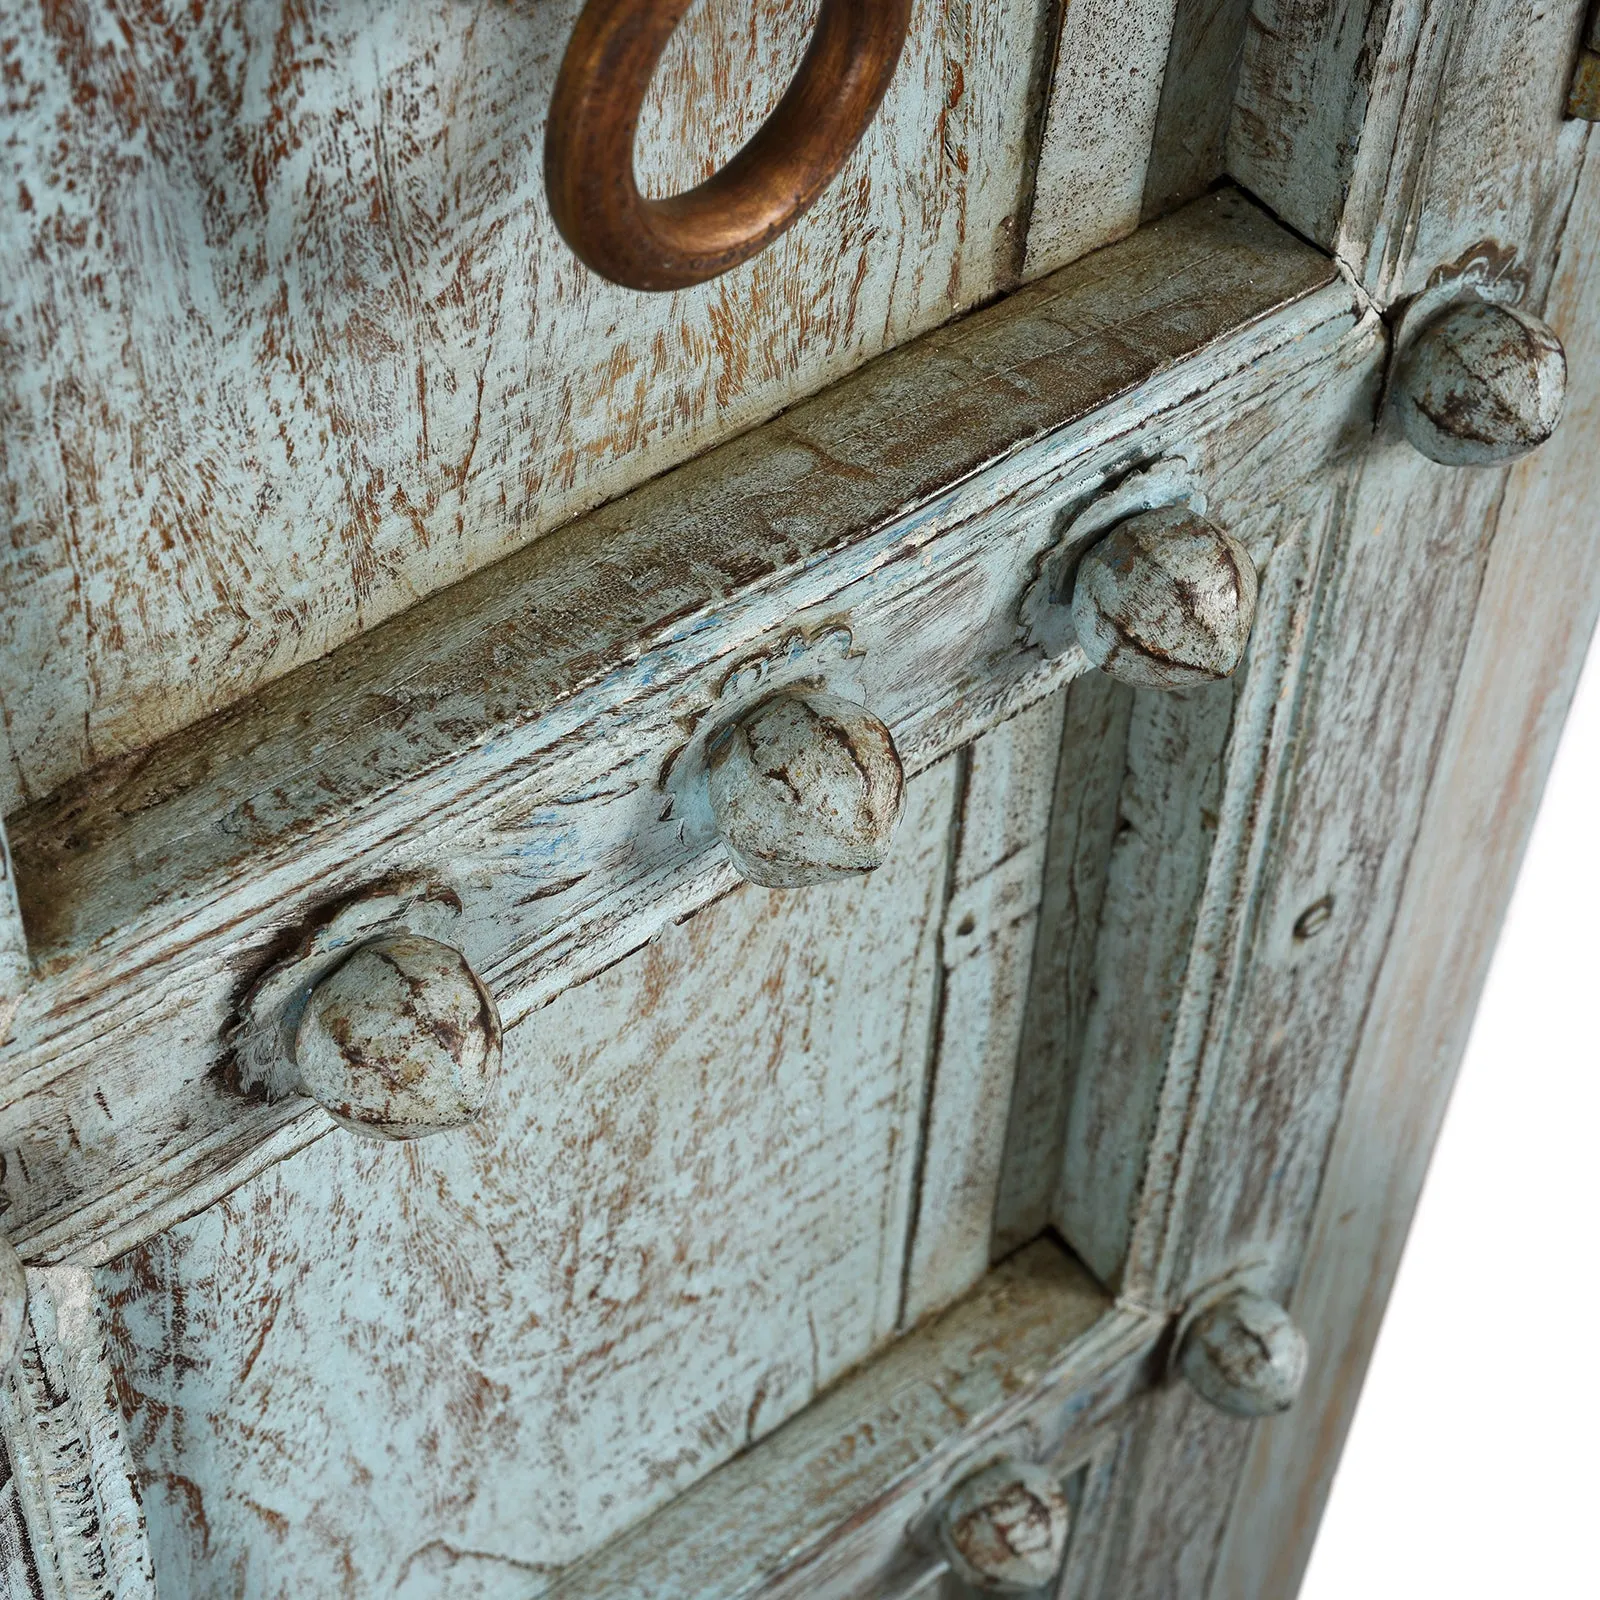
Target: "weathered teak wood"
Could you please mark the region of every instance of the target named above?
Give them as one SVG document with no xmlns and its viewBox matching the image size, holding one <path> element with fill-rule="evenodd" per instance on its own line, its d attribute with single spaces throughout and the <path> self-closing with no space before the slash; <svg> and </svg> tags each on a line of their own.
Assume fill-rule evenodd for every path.
<svg viewBox="0 0 1600 1600">
<path fill-rule="evenodd" d="M 1216 1592 L 1290 1596 L 1298 1586 L 1359 1390 L 1515 875 L 1600 605 L 1600 539 L 1593 514 L 1592 443 L 1600 418 L 1600 170 L 1586 160 L 1545 313 L 1564 332 L 1572 375 L 1567 418 L 1550 445 L 1511 472 L 1389 948 L 1361 1037 L 1291 1304 L 1320 1347 L 1302 1403 L 1316 1419 L 1314 1428 L 1275 1423 L 1253 1437 L 1218 1572 Z"/>
<path fill-rule="evenodd" d="M 4 248 L 3 477 L 11 526 L 0 580 L 11 601 L 0 617 L 4 811 L 212 712 L 625 489 L 770 416 L 877 354 L 1015 285 L 1025 242 L 1053 6 L 1038 0 L 916 5 L 910 39 L 878 117 L 841 177 L 800 225 L 752 263 L 701 289 L 647 299 L 599 280 L 572 259 L 547 211 L 540 154 L 554 79 L 581 0 L 507 4 L 253 3 L 221 8 L 163 0 L 130 13 L 4 9 Z M 723 163 L 774 105 L 805 47 L 813 14 L 800 0 L 708 0 L 679 29 L 647 101 L 639 151 L 644 192 L 661 196 L 697 182 Z M 1117 184 L 1060 198 L 1072 235 L 1049 255 L 1050 267 L 1126 233 L 1137 219 L 1143 126 L 1108 109 L 1102 83 L 1121 68 L 1127 35 L 1104 24 L 1077 38 L 1051 112 L 1069 125 L 1079 164 L 1119 174 Z M 1154 101 L 1166 48 L 1162 3 L 1141 17 L 1139 96 Z"/>
<path fill-rule="evenodd" d="M 911 1325 L 965 1291 L 987 1270 L 1005 1127 L 996 1109 L 1010 1104 L 1043 879 L 1044 843 L 1055 793 L 1067 690 L 1058 692 L 976 741 L 962 757 L 956 847 L 940 933 L 943 972 L 912 1242 L 902 1320 Z"/>
<path fill-rule="evenodd" d="M 982 1281 L 971 1295 L 834 1390 L 817 1406 L 553 1586 L 562 1600 L 716 1600 L 754 1594 L 788 1600 L 919 1594 L 941 1563 L 931 1515 L 947 1491 L 974 1468 L 1011 1447 L 1049 1464 L 1064 1476 L 1101 1466 L 1109 1442 L 1104 1428 L 1127 1398 L 1149 1384 L 1160 1323 L 1134 1312 L 1112 1310 L 1096 1285 L 1050 1243 L 1039 1243 Z"/>
<path fill-rule="evenodd" d="M 415 1150 L 331 1138 L 286 1159 L 104 1270 L 100 1283 L 113 1309 L 122 1400 L 143 1471 L 158 1569 L 175 1593 L 325 1593 L 347 1569 L 361 1593 L 418 1592 L 480 1566 L 497 1582 L 569 1566 L 772 1429 L 896 1334 L 917 1160 L 954 787 L 953 760 L 917 777 L 891 860 L 872 878 L 787 893 L 741 888 L 507 1032 L 503 1098 L 477 1126 Z"/>
<path fill-rule="evenodd" d="M 1485 0 L 1254 0 L 1227 147 L 1227 171 L 1294 226 L 1329 247 L 1384 306 L 1421 291 L 1438 270 L 1480 261 L 1493 273 L 1547 271 L 1565 224 L 1573 176 L 1586 136 L 1585 123 L 1563 120 L 1567 84 L 1588 0 L 1559 0 L 1535 7 Z"/>
<path fill-rule="evenodd" d="M 17 897 L 15 873 L 4 823 L 0 819 L 0 1046 L 8 1039 L 12 1021 L 31 973 L 26 934 Z"/>
<path fill-rule="evenodd" d="M 942 1565 L 938 1507 L 968 1474 L 1000 1458 L 1048 1462 L 1076 1520 L 1055 1600 L 1290 1600 L 1600 585 L 1585 514 L 1597 347 L 1587 233 L 1600 224 L 1584 126 L 1561 117 L 1583 0 L 1144 0 L 1132 7 L 992 1 L 916 11 L 912 75 L 852 180 L 734 290 L 622 311 L 569 269 L 552 268 L 517 165 L 484 163 L 551 58 L 528 63 L 505 42 L 571 14 L 398 19 L 360 9 L 287 19 L 266 94 L 174 167 L 175 85 L 200 103 L 260 52 L 269 5 L 234 23 L 185 13 L 120 188 L 100 181 L 106 235 L 36 250 L 8 292 L 18 305 L 73 294 L 66 334 L 7 367 L 27 579 L 3 620 L 25 675 L 0 675 L 18 794 L 68 786 L 8 816 L 31 976 L 0 1055 L 8 1230 L 31 1256 L 99 1265 L 162 1572 L 195 1592 L 304 1593 L 352 1570 L 359 1586 L 434 1595 L 958 1597 Z M 322 1138 L 326 1117 L 240 1095 L 223 1040 L 236 1005 L 265 965 L 347 898 L 388 884 L 450 905 L 465 957 L 500 999 L 510 1056 L 502 1108 L 424 1154 Z M 1260 573 L 1250 644 L 1228 682 L 1173 692 L 1092 677 L 1072 631 L 1036 649 L 1037 593 L 1068 606 L 1091 539 L 1074 540 L 1089 500 L 1160 462 Z M 773 895 L 738 887 L 706 792 L 707 739 L 780 688 L 842 696 L 909 774 L 906 820 L 877 879 Z M 1568 341 L 1575 411 L 1541 457 L 1509 472 L 1426 460 L 1395 419 L 1389 332 L 1422 292 L 1463 273 Z M 717 3 L 684 33 L 661 84 L 646 176 L 661 184 L 709 162 L 764 110 L 761 74 L 730 91 L 747 56 L 779 76 L 804 7 L 762 6 L 741 33 Z M 1226 189 L 869 368 L 335 651 L 289 669 L 568 516 L 1027 274 L 1035 275 L 1202 191 L 1220 163 L 1303 236 Z M 294 362 L 258 392 L 259 340 L 220 360 L 191 270 L 156 305 L 126 239 L 161 241 L 135 208 L 152 171 L 231 237 L 172 229 L 243 330 L 279 327 Z M 83 330 L 141 315 L 186 385 L 140 412 L 107 404 L 109 368 Z M 31 44 L 7 93 L 47 88 L 17 126 L 64 105 L 62 84 L 100 85 L 138 30 L 61 36 L 52 59 Z M 1243 1376 L 1207 1306 L 1252 1307 L 1279 1359 Z M 262 189 L 205 187 L 237 172 L 273 103 L 303 143 L 253 150 Z M 55 385 L 64 443 L 40 468 L 38 419 L 50 362 L 73 361 L 76 388 Z M 335 174 L 326 205 L 305 202 L 331 151 L 373 126 L 371 154 Z M 119 300 L 90 299 L 64 262 L 110 250 Z M 130 579 L 127 538 L 153 525 L 188 540 Z M 26 549 L 79 551 L 81 605 Z M 28 238 L 61 219 L 65 185 L 11 216 Z M 229 704 L 224 714 L 127 759 L 79 770 Z M 199 485 L 140 475 L 152 439 Z M 938 106 L 939 139 L 913 150 L 900 119 Z M 110 631 L 139 615 L 121 676 L 107 675 Z M 228 572 L 207 548 L 201 513 L 247 562 Z M 126 114 L 80 95 L 62 127 Z M 366 56 L 305 53 L 318 27 Z M 311 530 L 285 579 L 286 518 Z M 455 95 L 396 123 L 429 82 Z M 124 395 L 152 388 L 137 362 L 113 374 Z"/>
<path fill-rule="evenodd" d="M 912 772 L 1083 669 L 1077 651 L 1044 663 L 1018 640 L 1017 607 L 1061 502 L 1130 464 L 1178 451 L 1190 456 L 1259 562 L 1278 533 L 1263 473 L 1299 479 L 1361 436 L 1357 395 L 1373 374 L 1380 341 L 1324 260 L 1226 192 L 865 372 L 820 400 L 639 492 L 264 693 L 246 707 L 10 819 L 38 978 L 23 1004 L 7 1054 L 6 1143 L 26 1149 L 10 1181 L 15 1233 L 36 1254 L 99 1253 L 142 1236 L 273 1155 L 316 1133 L 293 1107 L 242 1104 L 219 1073 L 219 1036 L 242 987 L 282 935 L 349 893 L 396 875 L 443 879 L 464 906 L 459 942 L 511 1024 L 733 881 L 711 838 L 669 810 L 673 768 L 693 731 L 727 713 L 730 672 L 768 687 L 816 670 L 847 636 L 862 699 L 887 721 Z"/>
<path fill-rule="evenodd" d="M 78 1267 L 29 1270 L 27 1326 L 18 1356 L 0 1375 L 0 1589 L 11 1600 L 156 1600 L 151 1556 L 107 1359 L 106 1336 L 90 1272 Z"/>
</svg>

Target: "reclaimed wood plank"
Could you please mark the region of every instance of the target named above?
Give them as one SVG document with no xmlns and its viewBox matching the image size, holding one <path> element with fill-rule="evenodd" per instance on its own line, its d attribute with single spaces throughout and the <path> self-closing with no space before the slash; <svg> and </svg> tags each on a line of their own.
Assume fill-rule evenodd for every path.
<svg viewBox="0 0 1600 1600">
<path fill-rule="evenodd" d="M 944 1562 L 918 1535 L 944 1492 L 986 1457 L 1012 1447 L 1065 1469 L 1096 1454 L 1102 1425 L 1150 1382 L 1157 1322 L 1136 1312 L 1111 1310 L 1098 1287 L 1057 1246 L 1041 1241 L 986 1277 L 967 1298 L 898 1343 L 791 1423 L 555 1586 L 562 1600 L 843 1600 L 850 1596 L 925 1593 Z"/>
<path fill-rule="evenodd" d="M 212 8 L 155 0 L 129 11 L 12 9 L 5 22 L 4 250 L 17 269 L 0 289 L 3 484 L 11 529 L 0 578 L 13 601 L 0 619 L 1 811 L 213 712 L 620 492 L 758 423 L 872 357 L 1008 289 L 1015 277 L 1039 73 L 1037 0 L 920 1 L 902 61 L 873 128 L 809 217 L 757 259 L 712 284 L 648 297 L 601 282 L 570 257 L 545 207 L 540 156 L 550 91 L 581 0 L 489 7 L 258 0 Z M 806 43 L 816 8 L 809 0 L 701 0 L 667 53 L 644 111 L 638 165 L 649 193 L 697 183 L 737 147 L 778 99 Z M 1121 212 L 1096 229 L 1094 194 L 1074 204 L 1079 250 L 1124 232 Z M 1081 136 L 1122 156 L 1123 128 L 1084 118 Z"/>
<path fill-rule="evenodd" d="M 1173 24 L 1174 0 L 1072 0 L 1061 7 L 1052 74 L 1036 168 L 1023 274 L 1029 280 L 1056 269 L 1091 249 L 1132 232 L 1138 226 Z"/>
<path fill-rule="evenodd" d="M 1475 263 L 1493 277 L 1510 276 L 1540 298 L 1567 213 L 1585 136 L 1582 125 L 1563 119 L 1567 78 L 1586 0 L 1560 0 L 1536 7 L 1465 0 L 1255 0 L 1227 148 L 1227 171 L 1298 229 L 1330 248 L 1385 307 L 1422 291 L 1439 271 Z"/>
<path fill-rule="evenodd" d="M 219 1600 L 344 1592 L 422 1594 L 475 1582 L 483 1593 L 528 1594 L 778 1426 L 895 1335 L 928 1049 L 955 782 L 948 761 L 915 778 L 891 859 L 873 878 L 791 892 L 741 888 L 506 1033 L 505 1101 L 483 1125 L 412 1147 L 331 1138 L 286 1160 L 99 1273 L 113 1319 L 119 1383 L 164 1585 Z"/>
<path fill-rule="evenodd" d="M 997 1260 L 1043 1232 L 1053 1221 L 1068 1110 L 1083 1043 L 1083 1030 L 1095 983 L 1095 962 L 1108 867 L 1118 822 L 1118 802 L 1124 779 L 1133 692 L 1105 675 L 1091 672 L 1067 686 L 1055 795 L 1050 816 L 1039 917 L 994 1217 L 993 1251 Z"/>
<path fill-rule="evenodd" d="M 15 871 L 4 823 L 0 820 L 0 1045 L 4 1044 L 24 991 L 31 978 L 31 968 L 25 928 L 17 895 Z"/>
<path fill-rule="evenodd" d="M 865 696 L 890 727 L 915 772 L 1082 670 L 1074 652 L 1045 664 L 1018 642 L 1015 606 L 1052 534 L 1052 506 L 1138 460 L 1180 447 L 1229 484 L 1246 518 L 1266 470 L 1295 480 L 1349 443 L 1351 398 L 1377 355 L 1371 329 L 1324 260 L 1225 192 L 901 355 L 891 355 L 827 397 L 661 481 L 302 673 L 210 726 L 10 820 L 38 976 L 3 1057 L 10 1090 L 0 1123 L 0 1147 L 10 1147 L 16 1237 L 37 1254 L 101 1260 L 230 1187 L 265 1142 L 284 1149 L 315 1135 L 290 1102 L 267 1108 L 238 1100 L 219 1071 L 220 1034 L 242 984 L 287 931 L 338 897 L 395 874 L 443 875 L 463 904 L 462 945 L 511 1023 L 731 885 L 723 859 L 666 813 L 663 774 L 735 670 L 784 652 L 795 631 L 852 629 Z"/>
<path fill-rule="evenodd" d="M 965 1293 L 989 1268 L 993 1218 L 1043 880 L 1044 852 L 1062 742 L 1065 691 L 1060 691 L 980 738 L 965 752 L 965 782 L 957 822 L 955 852 L 940 941 L 943 972 L 902 1322 L 910 1326 Z"/>
<path fill-rule="evenodd" d="M 1592 514 L 1592 443 L 1600 418 L 1600 169 L 1587 160 L 1545 314 L 1564 334 L 1571 370 L 1567 417 L 1549 445 L 1512 470 L 1395 924 L 1365 1023 L 1291 1302 L 1314 1353 L 1300 1405 L 1315 1427 L 1270 1423 L 1254 1434 L 1218 1571 L 1218 1591 L 1287 1599 L 1298 1589 L 1391 1286 L 1539 799 L 1600 608 L 1600 543 Z"/>
<path fill-rule="evenodd" d="M 1204 193 L 1226 171 L 1226 143 L 1236 95 L 1251 0 L 1178 0 L 1146 174 L 1140 215 L 1146 219 L 1156 218 Z"/>
</svg>

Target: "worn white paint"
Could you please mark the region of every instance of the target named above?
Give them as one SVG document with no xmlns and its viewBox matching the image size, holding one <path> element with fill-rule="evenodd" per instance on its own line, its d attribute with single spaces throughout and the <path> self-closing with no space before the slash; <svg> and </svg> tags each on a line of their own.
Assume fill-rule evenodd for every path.
<svg viewBox="0 0 1600 1600">
<path fill-rule="evenodd" d="M 882 111 L 841 176 L 802 223 L 748 265 L 709 286 L 647 299 L 598 280 L 571 257 L 545 207 L 540 155 L 553 82 L 581 0 L 502 5 L 262 0 L 216 7 L 155 0 L 126 13 L 7 10 L 0 243 L 15 269 L 0 288 L 6 501 L 0 682 L 4 705 L 0 812 L 220 708 L 596 505 L 791 405 L 878 354 L 1012 286 L 1022 254 L 1043 0 L 922 1 Z M 710 175 L 779 98 L 809 38 L 815 0 L 701 0 L 673 38 L 645 108 L 638 159 L 646 192 L 668 194 Z M 1121 41 L 1102 28 L 1088 46 L 1102 55 L 1074 92 L 1088 99 L 1073 141 L 1126 166 L 1125 143 L 1148 136 L 1101 117 L 1098 73 L 1121 61 Z M 1052 266 L 1128 231 L 1123 195 L 1072 197 L 1073 245 Z M 1145 49 L 1156 64 L 1165 46 L 1153 19 Z"/>
<path fill-rule="evenodd" d="M 907 770 L 915 772 L 1067 680 L 1076 661 L 1045 662 L 1018 637 L 1018 603 L 1054 531 L 1046 510 L 1183 441 L 1247 523 L 1265 469 L 1294 481 L 1349 444 L 1354 397 L 1378 356 L 1374 334 L 1324 260 L 1224 193 L 912 350 L 892 355 L 828 397 L 648 488 L 307 673 L 271 688 L 235 717 L 11 820 L 40 975 L 3 1059 L 12 1095 L 0 1113 L 0 1143 L 27 1140 L 30 1160 L 13 1170 L 15 1231 L 39 1251 L 91 1253 L 230 1187 L 264 1139 L 303 1140 L 285 1107 L 242 1102 L 230 1087 L 220 1038 L 253 974 L 345 898 L 396 878 L 443 881 L 463 905 L 456 943 L 494 994 L 508 1025 L 728 887 L 731 869 L 676 816 L 670 785 L 679 754 L 753 659 L 767 663 L 792 631 L 851 627 L 862 701 L 890 727 Z M 810 669 L 782 652 L 773 687 Z"/>
<path fill-rule="evenodd" d="M 179 1594 L 268 1597 L 355 1592 L 427 1596 L 476 1583 L 483 1594 L 529 1594 L 783 1422 L 895 1334 L 925 1079 L 954 783 L 951 762 L 912 781 L 905 822 L 888 862 L 871 878 L 786 892 L 743 887 L 508 1031 L 501 1100 L 473 1127 L 408 1147 L 329 1138 L 283 1161 L 103 1271 L 126 1405 L 162 1578 Z"/>
<path fill-rule="evenodd" d="M 0 1047 L 5 1043 L 17 1008 L 31 976 L 26 935 L 16 894 L 15 874 L 3 820 L 0 820 Z"/>
<path fill-rule="evenodd" d="M 955 857 L 941 931 L 943 978 L 913 1234 L 902 1319 L 910 1326 L 967 1291 L 989 1268 L 990 1242 L 1037 919 L 1051 804 L 1055 794 L 1065 690 L 975 740 L 966 755 Z"/>
<path fill-rule="evenodd" d="M 1173 23 L 1173 0 L 1061 0 L 1053 70 L 1039 152 L 1023 273 L 1030 279 L 1055 269 L 1091 249 L 1133 231 L 1139 221 Z"/>
<path fill-rule="evenodd" d="M 1564 335 L 1571 371 L 1566 420 L 1547 445 L 1505 474 L 1503 500 L 1400 904 L 1367 1019 L 1354 1039 L 1350 1084 L 1318 1198 L 1290 1310 L 1317 1343 L 1298 1413 L 1319 1418 L 1317 1429 L 1271 1424 L 1254 1435 L 1240 1482 L 1239 1508 L 1220 1550 L 1219 1592 L 1286 1595 L 1297 1589 L 1377 1333 L 1498 931 L 1600 605 L 1600 528 L 1594 517 L 1594 440 L 1600 425 L 1600 171 L 1591 159 L 1585 165 L 1543 316 Z"/>
<path fill-rule="evenodd" d="M 1370 293 L 1386 307 L 1424 290 L 1440 271 L 1484 260 L 1542 293 L 1566 222 L 1568 200 L 1584 141 L 1584 124 L 1563 120 L 1567 76 L 1588 0 L 1549 0 L 1538 5 L 1462 0 L 1334 0 L 1254 0 L 1227 147 L 1227 170 L 1294 226 L 1334 251 Z"/>
<path fill-rule="evenodd" d="M 0 1370 L 10 1365 L 18 1350 L 26 1326 L 27 1289 L 24 1267 L 9 1240 L 0 1234 Z"/>
</svg>

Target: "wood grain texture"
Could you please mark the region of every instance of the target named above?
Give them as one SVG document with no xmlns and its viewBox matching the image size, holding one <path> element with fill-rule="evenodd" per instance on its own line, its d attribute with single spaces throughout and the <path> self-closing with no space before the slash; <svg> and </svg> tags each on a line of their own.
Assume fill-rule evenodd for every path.
<svg viewBox="0 0 1600 1600">
<path fill-rule="evenodd" d="M 1067 1112 L 1095 982 L 1095 960 L 1109 860 L 1118 823 L 1118 801 L 1126 768 L 1133 692 L 1100 674 L 1085 674 L 1066 687 L 1061 746 L 1047 841 L 1038 924 L 994 1215 L 994 1251 L 997 1260 L 1040 1234 L 1051 1223 L 1061 1170 Z"/>
<path fill-rule="evenodd" d="M 1055 795 L 1066 691 L 1060 691 L 974 742 L 966 753 L 950 889 L 940 933 L 943 977 L 902 1321 L 909 1326 L 966 1292 L 989 1268 L 991 1233 L 1033 948 L 1051 806 Z"/>
<path fill-rule="evenodd" d="M 1048 1242 L 1040 1242 L 987 1276 L 966 1298 L 847 1379 L 803 1415 L 563 1579 L 552 1592 L 563 1600 L 850 1600 L 863 1596 L 947 1595 L 933 1536 L 933 1516 L 943 1495 L 976 1466 L 1009 1449 L 1068 1473 L 1103 1456 L 1107 1424 L 1151 1381 L 1160 1324 L 1135 1312 L 1113 1309 L 1080 1267 Z"/>
<path fill-rule="evenodd" d="M 925 1073 L 953 795 L 950 762 L 915 780 L 897 849 L 872 879 L 789 894 L 742 888 L 507 1033 L 505 1099 L 486 1124 L 406 1150 L 336 1137 L 299 1153 L 100 1274 L 115 1322 L 120 1392 L 145 1487 L 158 1570 L 173 1592 L 216 1596 L 526 1594 L 775 1428 L 895 1332 Z"/>
<path fill-rule="evenodd" d="M 156 1600 L 150 1549 L 113 1387 L 101 1314 L 89 1271 L 68 1267 L 28 1271 L 28 1328 L 21 1353 L 0 1377 L 0 1434 L 9 1478 L 0 1489 L 0 1577 L 22 1585 L 3 1592 L 20 1600 Z"/>
<path fill-rule="evenodd" d="M 1600 549 L 1593 514 L 1593 442 L 1600 409 L 1600 174 L 1590 151 L 1545 314 L 1564 333 L 1573 362 L 1568 417 L 1549 445 L 1511 471 L 1462 667 L 1408 871 L 1404 894 L 1350 1074 L 1350 1083 L 1291 1304 L 1314 1344 L 1303 1403 L 1315 1427 L 1273 1424 L 1254 1435 L 1217 1575 L 1217 1591 L 1288 1600 L 1297 1590 L 1356 1402 L 1504 912 L 1600 606 Z"/>
<path fill-rule="evenodd" d="M 442 877 L 464 905 L 460 945 L 511 1023 L 730 885 L 716 852 L 668 810 L 662 785 L 691 736 L 755 657 L 805 676 L 784 640 L 850 631 L 861 686 L 915 772 L 1082 670 L 1073 653 L 1046 664 L 1018 641 L 1015 607 L 1052 535 L 1055 506 L 1180 445 L 1249 518 L 1266 471 L 1296 480 L 1344 445 L 1375 344 L 1326 262 L 1226 192 L 859 375 L 828 396 L 660 481 L 258 696 L 245 708 L 9 820 L 40 977 L 24 1002 L 3 1064 L 11 1090 L 1 1126 L 16 1235 L 38 1254 L 117 1251 L 214 1195 L 315 1131 L 289 1109 L 241 1102 L 219 1073 L 219 1035 L 250 975 L 307 921 L 330 915 L 341 898 L 397 876 Z"/>
<path fill-rule="evenodd" d="M 1036 168 L 1023 274 L 1030 279 L 1060 267 L 1092 248 L 1133 231 L 1139 222 L 1172 26 L 1175 0 L 1063 0 L 1052 74 Z"/>
<path fill-rule="evenodd" d="M 1418 293 L 1441 268 L 1474 260 L 1520 280 L 1541 296 L 1565 219 L 1584 135 L 1582 125 L 1563 120 L 1567 78 L 1586 0 L 1544 0 L 1534 6 L 1474 0 L 1255 0 L 1227 148 L 1227 171 L 1298 229 L 1330 247 L 1383 306 Z"/>
<path fill-rule="evenodd" d="M 1207 865 L 1215 843 L 1235 700 L 1229 685 L 1175 692 L 1136 692 L 1126 734 L 1126 765 L 1116 803 L 1116 832 L 1107 863 L 1090 1001 L 1085 1019 L 1080 1062 L 1072 1078 L 1051 1221 L 1103 1282 L 1120 1284 L 1137 1199 L 1146 1184 L 1158 1100 L 1178 1022 L 1178 1009 Z"/>
<path fill-rule="evenodd" d="M 7 512 L 0 670 L 6 740 L 0 811 L 196 720 L 606 499 L 752 424 L 1007 286 L 1013 266 L 1035 64 L 1036 0 L 922 1 L 890 93 L 868 137 L 810 217 L 757 260 L 711 286 L 647 300 L 594 278 L 565 249 L 546 210 L 539 153 L 552 85 L 580 0 L 390 6 L 374 0 L 240 0 L 206 8 L 149 0 L 119 9 L 11 7 L 4 21 L 3 248 L 16 267 L 0 293 L 0 478 Z M 806 0 L 702 0 L 667 54 L 646 109 L 639 164 L 647 193 L 676 191 L 714 171 L 773 106 L 805 47 L 815 7 Z M 1083 207 L 1082 250 L 1123 232 L 1120 216 L 1098 233 Z"/>
</svg>

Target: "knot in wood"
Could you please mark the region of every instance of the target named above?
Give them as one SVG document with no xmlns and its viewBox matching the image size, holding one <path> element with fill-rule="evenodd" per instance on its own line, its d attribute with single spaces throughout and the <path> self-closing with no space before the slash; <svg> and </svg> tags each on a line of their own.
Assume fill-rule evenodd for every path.
<svg viewBox="0 0 1600 1600">
<path fill-rule="evenodd" d="M 345 1127 L 370 1137 L 396 1140 L 417 1138 L 463 1126 L 480 1115 L 493 1088 L 501 1062 L 501 1027 L 494 1001 L 462 955 L 449 945 L 413 934 L 396 933 L 363 944 L 314 987 L 295 1033 L 295 1062 L 302 1087 Z"/>
<path fill-rule="evenodd" d="M 1400 425 L 1409 442 L 1423 455 L 1444 465 L 1493 466 L 1520 457 L 1549 438 L 1560 421 L 1565 399 L 1566 361 L 1559 337 L 1540 319 L 1509 305 L 1476 301 L 1454 306 L 1428 323 L 1402 358 L 1395 379 L 1395 405 Z"/>
<path fill-rule="evenodd" d="M 9 1240 L 0 1235 L 0 1370 L 9 1367 L 20 1349 L 26 1318 L 27 1286 L 24 1267 Z"/>
<path fill-rule="evenodd" d="M 1237 668 L 1249 640 L 1258 592 L 1257 573 L 1242 544 L 1186 506 L 1167 506 L 1137 514 L 1120 523 L 1082 558 L 1074 582 L 1070 611 L 1079 642 L 1092 663 L 1116 679 L 1138 687 L 1181 688 L 1225 678 Z"/>
<path fill-rule="evenodd" d="M 1069 1504 L 1053 1476 L 1042 1466 L 1007 1459 L 962 1482 L 950 1496 L 940 1518 L 940 1539 L 955 1575 L 971 1588 L 993 1594 L 1027 1594 L 1050 1582 L 1060 1567 L 1071 1522 Z"/>
<path fill-rule="evenodd" d="M 904 772 L 889 729 L 864 708 L 832 693 L 785 690 L 767 698 L 714 735 L 707 745 L 708 790 L 715 823 L 735 866 L 749 881 L 767 887 L 792 887 L 854 876 L 875 870 L 886 858 L 904 806 Z"/>
<path fill-rule="evenodd" d="M 1261 1417 L 1285 1411 L 1294 1403 L 1304 1379 L 1308 1357 L 1306 1340 L 1281 1305 L 1251 1291 L 1235 1291 L 1201 1312 L 1185 1333 L 1179 1360 L 1180 1372 L 1201 1396 L 1224 1412 L 1245 1417 Z"/>
</svg>

